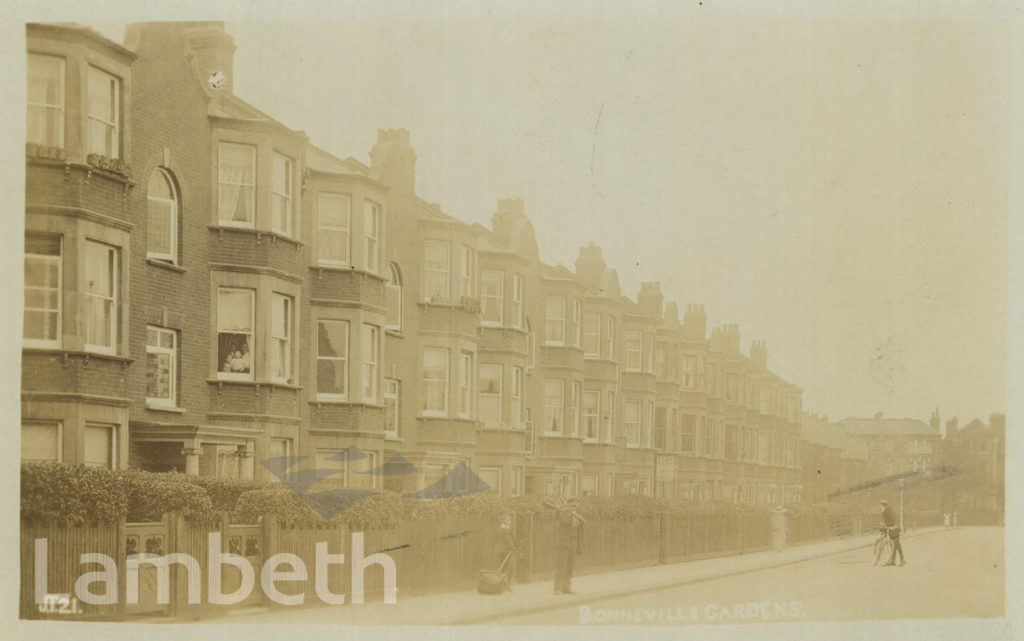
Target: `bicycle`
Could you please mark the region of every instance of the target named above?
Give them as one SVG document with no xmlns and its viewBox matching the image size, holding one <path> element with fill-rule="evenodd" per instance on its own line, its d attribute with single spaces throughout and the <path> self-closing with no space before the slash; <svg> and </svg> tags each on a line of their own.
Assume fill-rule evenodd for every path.
<svg viewBox="0 0 1024 641">
<path fill-rule="evenodd" d="M 874 565 L 878 566 L 882 559 L 885 559 L 884 563 L 888 563 L 888 560 L 892 558 L 895 545 L 890 535 L 890 526 L 881 526 L 879 529 L 879 535 L 874 544 Z"/>
</svg>

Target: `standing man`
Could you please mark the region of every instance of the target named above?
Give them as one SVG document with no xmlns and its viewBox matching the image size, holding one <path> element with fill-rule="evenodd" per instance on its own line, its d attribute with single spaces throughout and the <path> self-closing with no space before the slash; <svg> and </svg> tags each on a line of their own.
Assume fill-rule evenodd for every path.
<svg viewBox="0 0 1024 641">
<path fill-rule="evenodd" d="M 556 518 L 555 549 L 555 581 L 554 590 L 556 594 L 575 594 L 571 588 L 571 582 L 575 561 L 575 555 L 581 552 L 581 541 L 582 519 L 577 512 L 579 505 L 579 498 L 572 498 L 567 501 L 563 499 L 559 503 Z"/>
<path fill-rule="evenodd" d="M 894 546 L 891 557 L 886 565 L 890 566 L 895 565 L 895 558 L 898 551 L 900 559 L 899 566 L 905 565 L 904 555 L 900 538 L 900 530 L 898 526 L 898 518 L 895 512 L 889 505 L 887 500 L 882 500 L 880 503 L 882 507 L 882 520 L 887 529 L 888 536 L 892 539 Z"/>
</svg>

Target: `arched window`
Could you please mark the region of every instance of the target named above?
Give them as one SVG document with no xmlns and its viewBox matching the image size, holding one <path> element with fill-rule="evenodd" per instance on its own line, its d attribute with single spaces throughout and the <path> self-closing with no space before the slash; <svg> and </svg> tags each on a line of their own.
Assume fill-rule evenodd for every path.
<svg viewBox="0 0 1024 641">
<path fill-rule="evenodd" d="M 391 262 L 388 266 L 388 281 L 385 288 L 386 306 L 386 328 L 394 330 L 402 330 L 403 304 L 403 289 L 400 271 L 396 263 Z"/>
<path fill-rule="evenodd" d="M 148 184 L 147 200 L 148 210 L 147 257 L 178 264 L 178 233 L 179 201 L 173 181 L 168 171 L 162 168 L 157 168 L 152 172 Z"/>
</svg>

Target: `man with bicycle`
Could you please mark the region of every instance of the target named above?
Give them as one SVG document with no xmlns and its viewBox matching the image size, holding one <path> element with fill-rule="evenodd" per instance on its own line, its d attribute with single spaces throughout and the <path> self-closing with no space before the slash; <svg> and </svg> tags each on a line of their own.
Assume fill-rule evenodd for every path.
<svg viewBox="0 0 1024 641">
<path fill-rule="evenodd" d="M 893 550 L 889 560 L 886 564 L 888 566 L 896 565 L 895 560 L 898 551 L 900 559 L 899 566 L 905 565 L 904 555 L 900 539 L 900 529 L 898 525 L 898 518 L 895 512 L 889 505 L 887 500 L 882 500 L 880 503 L 883 509 L 881 515 L 883 524 L 886 529 L 888 535 L 893 543 Z"/>
</svg>

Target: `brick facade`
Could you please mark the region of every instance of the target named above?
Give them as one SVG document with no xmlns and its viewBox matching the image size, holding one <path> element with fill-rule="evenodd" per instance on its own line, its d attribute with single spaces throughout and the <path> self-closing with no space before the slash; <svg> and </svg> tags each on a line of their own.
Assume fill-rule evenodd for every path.
<svg viewBox="0 0 1024 641">
<path fill-rule="evenodd" d="M 597 246 L 582 247 L 574 269 L 543 264 L 522 200 L 499 200 L 491 229 L 457 220 L 415 194 L 416 156 L 406 130 L 381 130 L 368 164 L 335 157 L 231 94 L 233 42 L 220 23 L 132 24 L 124 48 L 84 28 L 29 25 L 29 50 L 63 59 L 64 137 L 53 144 L 29 144 L 26 215 L 28 232 L 61 236 L 60 281 L 59 337 L 26 341 L 22 399 L 30 457 L 95 463 L 100 433 L 86 426 L 112 426 L 110 465 L 225 476 L 273 478 L 264 461 L 283 456 L 304 456 L 311 467 L 335 469 L 350 486 L 412 492 L 434 483 L 460 483 L 447 475 L 463 463 L 503 495 L 542 494 L 654 495 L 705 500 L 784 502 L 801 499 L 798 447 L 801 391 L 768 370 L 763 342 L 744 357 L 735 325 L 707 331 L 703 306 L 666 304 L 658 283 L 644 283 L 635 300 L 625 296 Z M 116 160 L 86 155 L 96 125 L 86 124 L 83 86 L 96 59 L 118 80 L 119 146 Z M 93 241 L 100 241 L 117 255 L 116 306 L 108 318 L 92 301 L 97 269 Z M 110 318 L 116 329 L 115 345 L 102 351 L 84 343 L 82 324 Z M 416 469 L 404 475 L 364 474 L 399 456 Z M 46 333 L 35 316 L 26 316 L 26 336 Z M 30 258 L 40 266 L 53 264 L 52 248 Z"/>
</svg>

